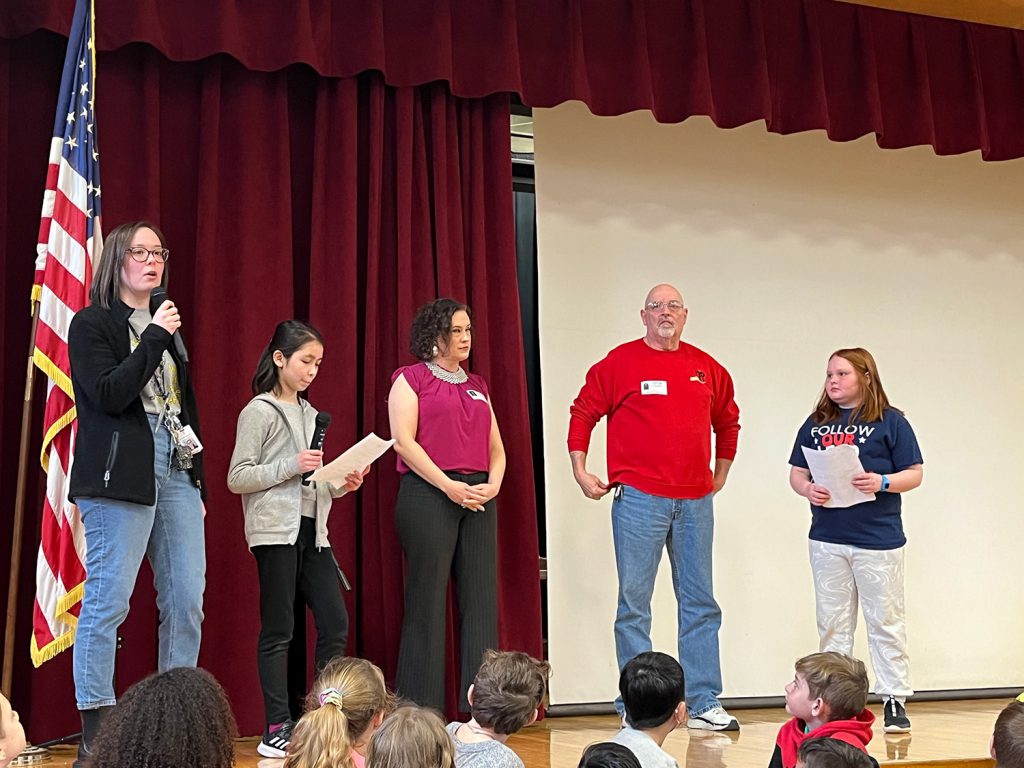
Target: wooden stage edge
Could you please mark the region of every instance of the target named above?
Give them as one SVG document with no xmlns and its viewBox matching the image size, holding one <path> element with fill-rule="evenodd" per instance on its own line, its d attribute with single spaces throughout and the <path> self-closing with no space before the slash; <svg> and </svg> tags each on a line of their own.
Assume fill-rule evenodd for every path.
<svg viewBox="0 0 1024 768">
<path fill-rule="evenodd" d="M 990 736 L 996 717 L 1011 698 L 910 702 L 907 709 L 914 728 L 910 734 L 883 734 L 880 705 L 870 705 L 877 718 L 869 751 L 882 765 L 912 768 L 991 768 L 995 764 L 989 757 Z M 779 727 L 788 717 L 784 709 L 779 708 L 733 709 L 743 725 L 738 733 L 720 733 L 680 729 L 670 735 L 663 746 L 683 768 L 767 768 Z M 577 717 L 549 717 L 513 736 L 507 743 L 523 760 L 527 768 L 576 768 L 582 752 L 589 744 L 610 739 L 618 729 L 618 719 L 611 715 Z M 262 758 L 256 753 L 257 737 L 238 740 L 236 760 L 237 768 L 280 768 L 282 761 Z M 53 761 L 46 764 L 47 768 L 69 768 L 77 751 L 73 745 L 53 748 Z"/>
</svg>

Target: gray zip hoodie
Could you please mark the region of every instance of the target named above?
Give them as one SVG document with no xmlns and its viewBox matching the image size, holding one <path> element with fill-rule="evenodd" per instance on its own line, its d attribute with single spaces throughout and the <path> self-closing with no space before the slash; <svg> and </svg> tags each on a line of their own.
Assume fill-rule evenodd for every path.
<svg viewBox="0 0 1024 768">
<path fill-rule="evenodd" d="M 246 540 L 250 548 L 261 545 L 295 544 L 299 529 L 302 499 L 301 482 L 297 453 L 308 448 L 293 430 L 282 407 L 269 392 L 253 397 L 238 416 L 235 447 L 231 458 L 227 480 L 229 490 L 242 496 Z M 327 534 L 327 520 L 333 498 L 345 495 L 345 490 L 326 483 L 316 483 L 316 544 L 318 548 L 330 546 Z M 300 398 L 304 423 L 308 434 L 313 434 L 317 410 L 305 400 Z"/>
</svg>

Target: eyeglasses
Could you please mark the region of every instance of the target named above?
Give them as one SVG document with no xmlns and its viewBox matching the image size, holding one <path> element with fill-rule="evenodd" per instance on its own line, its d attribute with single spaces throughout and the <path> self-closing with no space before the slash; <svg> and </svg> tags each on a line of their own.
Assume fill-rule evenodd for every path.
<svg viewBox="0 0 1024 768">
<path fill-rule="evenodd" d="M 157 263 L 165 263 L 169 257 L 170 251 L 165 248 L 149 249 L 140 246 L 137 246 L 126 249 L 126 255 L 128 255 L 137 262 L 142 263 L 146 263 L 151 255 Z"/>
<path fill-rule="evenodd" d="M 651 301 L 646 304 L 646 310 L 654 312 L 660 311 L 663 307 L 666 308 L 672 312 L 681 312 L 684 308 L 684 304 L 679 301 L 671 300 L 673 301 Z"/>
</svg>

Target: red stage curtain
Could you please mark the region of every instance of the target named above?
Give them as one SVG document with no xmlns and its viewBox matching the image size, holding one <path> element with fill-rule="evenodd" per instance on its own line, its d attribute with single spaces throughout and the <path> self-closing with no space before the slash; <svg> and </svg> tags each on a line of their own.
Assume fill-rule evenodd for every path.
<svg viewBox="0 0 1024 768">
<path fill-rule="evenodd" d="M 240 5 L 208 0 L 96 0 L 100 48 L 110 50 L 137 41 L 148 42 L 173 60 L 194 60 L 225 52 L 253 70 L 273 71 L 294 63 L 306 63 L 322 75 L 348 77 L 370 69 L 381 71 L 390 85 L 405 86 L 444 80 L 456 96 L 479 97 L 498 92 L 518 92 L 527 105 L 545 107 L 580 99 L 598 116 L 648 108 L 663 123 L 705 114 L 726 129 L 762 118 L 778 134 L 823 128 L 836 141 L 873 134 L 884 149 L 929 144 L 941 155 L 980 149 L 985 160 L 1002 160 L 1024 155 L 1024 32 L 823 0 L 576 0 L 554 3 L 549 0 L 390 0 L 385 3 L 314 0 Z M 7 0 L 7 13 L 0 12 L 0 36 L 12 37 L 39 28 L 65 32 L 74 1 Z"/>
<path fill-rule="evenodd" d="M 173 63 L 145 44 L 100 55 L 97 106 L 106 227 L 143 216 L 157 221 L 170 241 L 170 293 L 182 310 L 196 374 L 210 482 L 206 616 L 201 662 L 227 687 L 243 734 L 261 731 L 262 708 L 255 663 L 258 614 L 256 570 L 244 542 L 240 502 L 224 485 L 237 414 L 249 397 L 248 386 L 258 356 L 277 321 L 292 316 L 309 317 L 326 336 L 325 362 L 310 398 L 334 416 L 327 447 L 336 452 L 371 430 L 388 436 L 386 400 L 392 369 L 411 360 L 405 348 L 408 323 L 417 304 L 443 294 L 463 298 L 473 307 L 477 346 L 470 364 L 489 381 L 511 461 L 499 503 L 501 645 L 542 654 L 537 531 L 516 276 L 507 95 L 467 101 L 453 97 L 443 83 L 392 89 L 375 72 L 348 79 L 325 78 L 302 66 L 256 74 L 223 54 L 195 63 Z M 13 500 L 21 390 L 28 339 L 28 298 L 46 159 L 65 41 L 53 34 L 38 32 L 14 41 L 0 40 L 0 245 L 3 375 L 0 448 L 4 504 Z M 331 529 L 339 560 L 356 587 L 348 597 L 353 629 L 350 651 L 375 660 L 390 678 L 395 668 L 402 610 L 402 559 L 391 517 L 398 482 L 392 454 L 377 464 L 360 493 L 336 502 Z M 27 647 L 42 483 L 33 463 L 22 576 L 15 698 L 36 741 L 76 730 L 69 652 L 31 672 Z M 119 662 L 119 689 L 151 671 L 155 663 L 155 613 L 148 569 L 143 569 Z"/>
</svg>

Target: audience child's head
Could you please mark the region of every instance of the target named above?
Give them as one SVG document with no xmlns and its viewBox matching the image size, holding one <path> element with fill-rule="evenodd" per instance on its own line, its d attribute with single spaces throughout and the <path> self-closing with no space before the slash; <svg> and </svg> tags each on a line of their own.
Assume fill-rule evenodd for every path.
<svg viewBox="0 0 1024 768">
<path fill-rule="evenodd" d="M 468 695 L 474 720 L 482 727 L 491 729 L 498 734 L 513 734 L 536 720 L 539 708 L 545 695 L 550 668 L 547 662 L 539 661 L 522 652 L 503 652 L 487 650 Z"/>
<path fill-rule="evenodd" d="M 0 768 L 4 768 L 19 755 L 25 749 L 26 743 L 25 733 L 17 712 L 12 707 L 9 701 L 0 693 Z"/>
<path fill-rule="evenodd" d="M 306 701 L 306 712 L 295 726 L 283 768 L 312 768 L 317 765 L 326 768 L 352 768 L 352 750 L 363 753 L 374 731 L 394 708 L 394 696 L 387 690 L 383 674 L 377 666 L 365 659 L 340 657 L 330 661 L 319 674 Z"/>
<path fill-rule="evenodd" d="M 366 758 L 366 768 L 454 768 L 454 747 L 443 721 L 434 711 L 413 705 L 403 705 L 388 717 L 372 736 Z"/>
<path fill-rule="evenodd" d="M 175 668 L 146 678 L 129 688 L 105 721 L 100 731 L 90 768 L 121 768 L 125 766 L 144 766 L 148 768 L 231 768 L 234 760 L 234 741 L 237 736 L 237 728 L 223 689 L 209 673 L 196 668 Z"/>
<path fill-rule="evenodd" d="M 861 661 L 837 652 L 819 652 L 804 657 L 795 662 L 795 678 L 786 685 L 786 708 L 789 713 L 805 722 L 824 722 L 854 718 L 866 707 L 869 683 L 865 667 Z"/>
<path fill-rule="evenodd" d="M 806 740 L 801 745 L 798 751 L 798 757 L 797 768 L 873 768 L 875 762 L 863 751 L 846 742 L 833 738 L 821 737 Z"/>
<path fill-rule="evenodd" d="M 600 742 L 588 746 L 582 756 L 577 768 L 641 768 L 639 761 L 631 750 L 623 745 L 612 742 Z"/>
<path fill-rule="evenodd" d="M 672 720 L 676 727 L 686 718 L 684 672 L 677 661 L 666 654 L 658 652 L 645 652 L 636 656 L 623 667 L 619 680 L 619 690 L 624 704 L 627 722 L 635 729 L 653 729 L 659 727 Z"/>
<path fill-rule="evenodd" d="M 1024 693 L 1018 699 L 1012 702 L 1001 712 L 996 721 L 992 738 L 991 749 L 991 756 L 996 762 L 996 768 L 1024 768 Z"/>
</svg>

